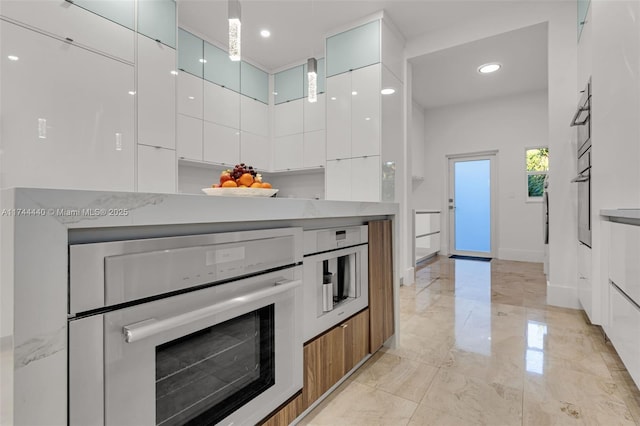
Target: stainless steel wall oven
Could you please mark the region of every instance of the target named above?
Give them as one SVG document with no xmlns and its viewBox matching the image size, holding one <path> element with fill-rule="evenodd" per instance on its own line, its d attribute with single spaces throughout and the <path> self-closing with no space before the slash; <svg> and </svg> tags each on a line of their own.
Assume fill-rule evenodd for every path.
<svg viewBox="0 0 640 426">
<path fill-rule="evenodd" d="M 590 136 L 591 125 L 591 82 L 589 82 L 584 90 L 575 115 L 572 121 L 571 125 L 577 128 L 577 166 L 578 175 L 571 181 L 578 184 L 578 241 L 591 248 L 591 140 Z"/>
<path fill-rule="evenodd" d="M 268 230 L 74 245 L 70 246 L 69 389 L 69 424 L 94 425 L 170 425 L 255 424 L 302 388 L 302 231 L 299 227 Z"/>
</svg>

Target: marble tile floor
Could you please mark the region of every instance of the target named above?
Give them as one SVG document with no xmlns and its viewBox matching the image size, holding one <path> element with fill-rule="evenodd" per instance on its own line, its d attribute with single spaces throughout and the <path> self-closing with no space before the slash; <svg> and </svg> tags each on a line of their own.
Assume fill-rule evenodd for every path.
<svg viewBox="0 0 640 426">
<path fill-rule="evenodd" d="M 363 366 L 298 424 L 305 425 L 518 425 L 640 425 L 640 393 L 610 343 L 605 342 L 600 328 L 589 324 L 583 311 L 546 306 L 546 283 L 541 264 L 496 260 L 486 262 L 456 260 L 438 256 L 417 269 L 415 285 L 400 287 L 400 342 L 396 349 L 384 348 L 369 359 Z"/>
</svg>

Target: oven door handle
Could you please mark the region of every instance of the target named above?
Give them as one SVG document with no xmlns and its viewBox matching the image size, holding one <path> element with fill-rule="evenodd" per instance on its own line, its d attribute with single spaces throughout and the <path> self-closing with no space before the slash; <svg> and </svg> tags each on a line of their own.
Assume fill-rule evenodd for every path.
<svg viewBox="0 0 640 426">
<path fill-rule="evenodd" d="M 122 327 L 126 343 L 133 343 L 146 338 L 171 329 L 189 324 L 242 305 L 243 304 L 254 302 L 264 298 L 271 297 L 292 290 L 301 285 L 302 280 L 284 280 L 276 282 L 273 286 L 243 295 L 237 296 L 231 299 L 212 305 L 186 313 L 160 320 L 153 318 Z"/>
<path fill-rule="evenodd" d="M 585 182 L 589 181 L 590 177 L 589 175 L 585 175 L 581 174 L 579 175 L 570 181 L 572 183 L 576 183 Z"/>
</svg>

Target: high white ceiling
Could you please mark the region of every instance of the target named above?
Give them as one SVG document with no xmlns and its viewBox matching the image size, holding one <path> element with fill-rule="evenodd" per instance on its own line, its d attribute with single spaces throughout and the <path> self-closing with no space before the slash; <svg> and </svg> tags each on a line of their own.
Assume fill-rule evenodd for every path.
<svg viewBox="0 0 640 426">
<path fill-rule="evenodd" d="M 461 26 L 481 16 L 498 15 L 507 8 L 541 0 L 394 0 L 380 1 L 358 0 L 240 0 L 242 11 L 242 58 L 258 65 L 271 72 L 290 65 L 303 63 L 307 57 L 324 57 L 324 40 L 326 35 L 376 12 L 383 10 L 407 40 L 442 29 Z M 414 65 L 413 98 L 425 107 L 431 107 L 545 88 L 547 72 L 546 27 L 536 26 L 504 35 L 493 37 L 412 59 Z M 227 0 L 178 0 L 179 25 L 221 46 L 226 46 L 228 37 Z M 505 68 L 494 75 L 481 76 L 476 73 L 477 66 L 487 61 L 501 61 Z M 267 39 L 260 37 L 259 31 L 268 28 L 272 35 Z"/>
<path fill-rule="evenodd" d="M 425 108 L 430 108 L 459 103 L 469 102 L 545 89 L 547 88 L 547 24 L 540 24 L 479 40 L 416 58 L 411 59 L 413 76 L 412 89 L 414 100 Z M 499 71 L 491 74 L 481 74 L 476 71 L 479 66 L 490 62 L 497 62 L 503 65 Z"/>
</svg>

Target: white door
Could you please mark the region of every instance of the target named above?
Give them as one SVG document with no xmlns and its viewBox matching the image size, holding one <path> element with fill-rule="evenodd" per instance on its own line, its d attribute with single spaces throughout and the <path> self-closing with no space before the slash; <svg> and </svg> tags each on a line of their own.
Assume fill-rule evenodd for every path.
<svg viewBox="0 0 640 426">
<path fill-rule="evenodd" d="M 448 194 L 449 230 L 449 253 L 455 255 L 472 256 L 489 258 L 494 257 L 496 200 L 494 190 L 496 181 L 495 174 L 495 155 L 487 155 L 483 156 L 469 156 L 449 158 L 449 189 Z"/>
</svg>

